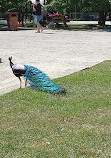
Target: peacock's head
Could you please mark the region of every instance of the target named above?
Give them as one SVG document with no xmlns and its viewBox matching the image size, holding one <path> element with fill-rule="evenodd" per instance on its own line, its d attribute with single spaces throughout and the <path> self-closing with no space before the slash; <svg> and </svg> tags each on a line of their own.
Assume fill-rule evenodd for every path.
<svg viewBox="0 0 111 158">
<path fill-rule="evenodd" d="M 12 57 L 13 56 L 9 57 L 9 60 L 11 63 Z"/>
</svg>

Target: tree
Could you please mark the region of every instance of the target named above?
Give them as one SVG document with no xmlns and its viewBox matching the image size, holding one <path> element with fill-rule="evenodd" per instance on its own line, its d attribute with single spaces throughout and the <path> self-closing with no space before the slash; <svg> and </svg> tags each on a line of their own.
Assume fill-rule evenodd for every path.
<svg viewBox="0 0 111 158">
<path fill-rule="evenodd" d="M 99 13 L 99 17 L 98 24 L 102 26 L 104 26 L 105 25 L 106 17 L 107 12 L 110 11 L 111 7 L 111 0 L 80 0 L 80 5 L 82 9 L 83 7 L 83 11 L 87 11 L 92 12 L 93 11 L 94 12 L 98 12 Z"/>
<path fill-rule="evenodd" d="M 61 13 L 62 14 L 63 13 L 67 13 L 72 11 L 73 13 L 74 9 L 76 3 L 77 5 L 78 0 L 47 0 L 45 4 L 46 4 L 45 7 L 46 10 L 47 8 L 47 11 L 51 12 L 55 11 Z"/>
<path fill-rule="evenodd" d="M 53 12 L 57 12 L 61 13 L 61 14 L 65 12 L 66 4 L 65 2 L 62 2 L 62 0 L 51 0 L 53 1 L 49 0 L 48 0 L 45 6 L 44 7 L 48 12 L 52 13 Z"/>
<path fill-rule="evenodd" d="M 31 15 L 32 9 L 31 4 L 32 4 L 30 0 L 8 0 L 10 1 L 5 0 L 1 0 L 0 5 L 0 12 L 6 14 L 6 12 L 19 12 L 19 20 L 23 21 L 22 22 L 23 25 L 24 15 L 26 15 L 30 13 Z"/>
</svg>

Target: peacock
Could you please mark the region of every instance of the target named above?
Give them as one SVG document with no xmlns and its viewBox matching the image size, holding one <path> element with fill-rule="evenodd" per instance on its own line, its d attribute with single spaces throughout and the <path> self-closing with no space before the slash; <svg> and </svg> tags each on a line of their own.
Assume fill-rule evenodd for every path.
<svg viewBox="0 0 111 158">
<path fill-rule="evenodd" d="M 21 87 L 21 81 L 22 83 L 21 78 L 22 76 L 25 77 L 25 86 L 26 88 L 28 82 L 31 88 L 32 86 L 32 88 L 47 92 L 55 94 L 66 93 L 66 90 L 65 89 L 60 87 L 59 85 L 55 83 L 51 80 L 50 79 L 48 76 L 38 69 L 32 66 L 26 65 L 19 65 L 19 64 L 17 65 L 13 64 L 12 59 L 12 57 L 9 57 L 10 65 L 10 66 L 12 70 L 14 75 L 19 78 L 20 82 L 20 89 Z"/>
</svg>

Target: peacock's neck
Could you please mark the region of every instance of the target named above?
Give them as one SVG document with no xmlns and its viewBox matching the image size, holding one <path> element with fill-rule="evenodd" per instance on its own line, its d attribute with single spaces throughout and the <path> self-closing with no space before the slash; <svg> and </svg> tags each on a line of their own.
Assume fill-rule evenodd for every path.
<svg viewBox="0 0 111 158">
<path fill-rule="evenodd" d="M 13 64 L 14 65 L 10 60 L 10 66 L 12 69 Z"/>
</svg>

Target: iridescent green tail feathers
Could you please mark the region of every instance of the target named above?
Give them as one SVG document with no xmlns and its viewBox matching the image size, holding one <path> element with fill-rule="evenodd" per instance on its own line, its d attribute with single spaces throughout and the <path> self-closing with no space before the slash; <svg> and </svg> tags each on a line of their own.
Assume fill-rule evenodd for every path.
<svg viewBox="0 0 111 158">
<path fill-rule="evenodd" d="M 52 81 L 51 81 L 49 77 L 47 76 L 41 71 L 34 67 L 28 65 L 24 65 L 26 69 L 25 75 L 24 73 L 23 75 L 29 83 L 30 85 L 30 87 L 44 91 L 55 94 L 66 93 L 66 90 L 65 89 L 60 87 L 60 86 L 56 84 Z"/>
</svg>

